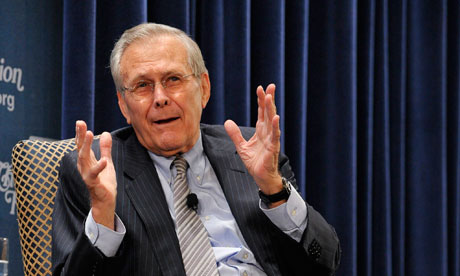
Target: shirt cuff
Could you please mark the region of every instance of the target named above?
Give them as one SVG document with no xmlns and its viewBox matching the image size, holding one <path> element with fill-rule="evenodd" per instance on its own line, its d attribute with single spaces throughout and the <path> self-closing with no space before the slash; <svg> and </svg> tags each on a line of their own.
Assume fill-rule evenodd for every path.
<svg viewBox="0 0 460 276">
<path fill-rule="evenodd" d="M 85 233 L 88 238 L 94 246 L 98 248 L 106 257 L 114 257 L 119 248 L 126 232 L 125 226 L 119 217 L 115 213 L 115 231 L 95 222 L 92 213 L 92 209 L 91 209 L 86 220 L 85 225 Z"/>
<path fill-rule="evenodd" d="M 305 202 L 295 188 L 289 183 L 291 186 L 291 193 L 286 203 L 284 203 L 274 208 L 269 209 L 267 205 L 260 200 L 259 201 L 259 205 L 261 209 L 272 222 L 281 230 L 299 243 L 305 230 L 308 222 L 307 209 Z"/>
</svg>

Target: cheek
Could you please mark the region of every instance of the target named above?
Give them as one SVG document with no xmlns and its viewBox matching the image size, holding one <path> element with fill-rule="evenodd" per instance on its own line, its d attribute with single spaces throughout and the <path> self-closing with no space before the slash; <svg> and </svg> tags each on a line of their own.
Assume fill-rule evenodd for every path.
<svg viewBox="0 0 460 276">
<path fill-rule="evenodd" d="M 201 120 L 202 106 L 202 102 L 200 97 L 193 97 L 193 99 L 189 99 L 189 108 L 190 112 L 192 115 L 194 123 L 197 121 L 199 122 Z"/>
<path fill-rule="evenodd" d="M 139 124 L 146 123 L 143 121 L 146 121 L 148 117 L 149 106 L 150 106 L 147 102 L 139 101 L 141 102 L 130 103 L 132 104 L 128 105 L 128 110 L 129 118 L 131 122 L 129 123 L 137 122 L 137 124 L 141 123 Z"/>
<path fill-rule="evenodd" d="M 136 115 L 137 116 L 142 115 L 142 114 L 147 112 L 151 103 L 150 102 L 149 100 L 145 99 L 144 100 L 136 101 L 132 101 L 130 107 L 131 113 Z"/>
</svg>

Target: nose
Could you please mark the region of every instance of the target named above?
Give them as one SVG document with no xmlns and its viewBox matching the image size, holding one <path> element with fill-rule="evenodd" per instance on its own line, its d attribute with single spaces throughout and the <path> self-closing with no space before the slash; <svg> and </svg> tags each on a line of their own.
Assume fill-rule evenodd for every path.
<svg viewBox="0 0 460 276">
<path fill-rule="evenodd" d="M 163 86 L 161 84 L 159 85 L 155 85 L 153 93 L 154 106 L 158 108 L 161 108 L 170 104 L 170 100 Z"/>
</svg>

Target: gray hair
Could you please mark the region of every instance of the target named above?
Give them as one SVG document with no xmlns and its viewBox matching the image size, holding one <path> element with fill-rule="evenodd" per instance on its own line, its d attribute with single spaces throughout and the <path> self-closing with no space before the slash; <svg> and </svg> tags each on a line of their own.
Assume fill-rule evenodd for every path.
<svg viewBox="0 0 460 276">
<path fill-rule="evenodd" d="M 192 70 L 193 74 L 197 77 L 201 76 L 202 73 L 209 73 L 206 67 L 199 47 L 185 32 L 176 28 L 161 24 L 151 23 L 143 23 L 125 31 L 120 38 L 115 44 L 110 57 L 110 66 L 112 75 L 117 91 L 123 92 L 123 81 L 120 69 L 120 62 L 125 49 L 132 43 L 138 40 L 151 37 L 157 37 L 165 35 L 176 37 L 182 42 L 187 52 L 188 58 L 188 64 Z"/>
</svg>

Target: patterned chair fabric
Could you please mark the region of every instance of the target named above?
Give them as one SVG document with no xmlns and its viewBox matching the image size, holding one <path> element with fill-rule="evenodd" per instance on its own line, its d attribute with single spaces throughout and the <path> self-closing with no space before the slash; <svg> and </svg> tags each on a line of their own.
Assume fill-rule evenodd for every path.
<svg viewBox="0 0 460 276">
<path fill-rule="evenodd" d="M 52 216 L 53 209 L 58 180 L 58 169 L 60 165 L 60 161 L 63 155 L 75 148 L 74 139 L 55 141 L 54 142 L 35 140 L 26 140 L 18 142 L 13 149 L 12 154 L 12 167 L 15 183 L 15 187 L 17 199 L 18 221 L 21 246 L 25 275 L 51 275 L 51 238 Z"/>
</svg>

